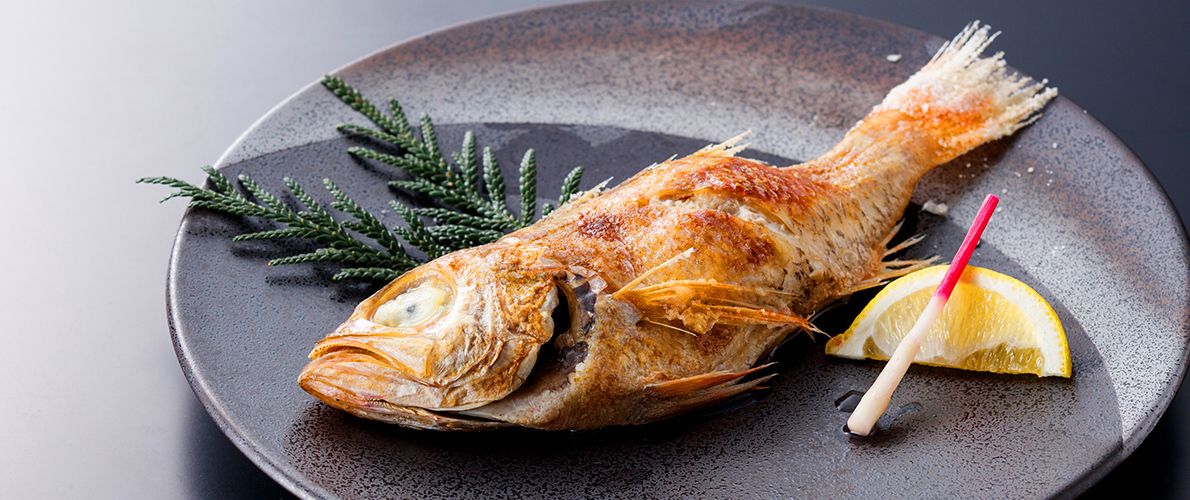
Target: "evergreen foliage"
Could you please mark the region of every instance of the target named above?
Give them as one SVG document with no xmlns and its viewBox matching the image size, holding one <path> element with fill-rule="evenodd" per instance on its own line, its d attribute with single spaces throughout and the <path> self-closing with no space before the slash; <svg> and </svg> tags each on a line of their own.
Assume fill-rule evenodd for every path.
<svg viewBox="0 0 1190 500">
<path fill-rule="evenodd" d="M 503 175 L 490 147 L 477 154 L 475 134 L 466 132 L 460 151 L 450 154 L 453 164 L 442 154 L 431 118 L 423 114 L 420 118 L 417 136 L 398 101 L 390 98 L 387 116 L 340 78 L 327 75 L 321 83 L 339 99 L 371 120 L 379 129 L 346 124 L 336 127 L 343 133 L 369 137 L 392 146 L 393 154 L 362 147 L 348 148 L 352 155 L 397 167 L 414 175 L 414 179 L 390 181 L 389 186 L 430 196 L 450 208 L 412 207 L 396 200 L 389 201 L 405 225 L 389 228 L 339 189 L 330 179 L 323 179 L 324 187 L 336 199 L 329 207 L 353 218 L 339 221 L 289 177 L 283 180 L 291 195 L 305 207 L 297 212 L 244 174 L 237 178 L 247 195 L 240 193 L 223 174 L 208 166 L 203 168 L 212 187 L 207 189 L 170 177 L 139 178 L 138 183 L 160 184 L 178 189 L 161 201 L 183 196 L 191 199 L 189 206 L 244 216 L 259 217 L 284 224 L 285 228 L 237 235 L 233 241 L 297 238 L 309 239 L 324 246 L 314 251 L 272 260 L 269 265 L 322 261 L 333 261 L 346 264 L 333 279 L 357 278 L 388 281 L 421 263 L 405 249 L 407 243 L 432 259 L 450 252 L 495 241 L 506 233 L 532 224 L 536 214 L 536 160 L 533 148 L 525 152 L 520 165 L 518 181 L 520 204 L 519 216 L 513 213 L 507 202 Z M 566 175 L 558 201 L 560 206 L 577 193 L 583 169 L 579 166 Z M 542 207 L 542 217 L 555 208 L 548 204 Z M 357 235 L 372 240 L 372 245 L 360 240 Z M 423 218 L 436 222 L 428 226 Z"/>
</svg>

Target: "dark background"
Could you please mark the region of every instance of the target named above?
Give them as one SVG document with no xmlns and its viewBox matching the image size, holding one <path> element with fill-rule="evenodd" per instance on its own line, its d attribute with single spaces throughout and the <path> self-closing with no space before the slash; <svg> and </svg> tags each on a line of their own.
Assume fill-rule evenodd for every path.
<svg viewBox="0 0 1190 500">
<path fill-rule="evenodd" d="M 290 498 L 289 494 L 260 471 L 225 438 L 195 399 L 179 368 L 169 338 L 164 299 L 165 270 L 184 202 L 156 205 L 164 189 L 132 184 L 137 177 L 165 175 L 201 182 L 199 166 L 213 163 L 241 132 L 292 93 L 341 65 L 405 38 L 477 17 L 559 2 L 519 0 L 477 1 L 450 0 L 324 2 L 305 0 L 251 2 L 118 0 L 104 3 L 73 1 L 21 2 L 0 7 L 0 242 L 0 318 L 4 324 L 0 387 L 0 498 Z M 976 18 L 1005 33 L 992 47 L 1006 52 L 1012 65 L 1028 74 L 1045 78 L 1121 137 L 1150 168 L 1182 214 L 1190 213 L 1190 176 L 1185 173 L 1190 125 L 1189 5 L 1172 2 L 1056 1 L 1049 2 L 869 1 L 808 2 L 877 18 L 948 38 Z M 1125 494 L 1156 498 L 1190 498 L 1190 395 L 1182 391 L 1142 446 L 1083 498 L 1112 498 Z"/>
</svg>

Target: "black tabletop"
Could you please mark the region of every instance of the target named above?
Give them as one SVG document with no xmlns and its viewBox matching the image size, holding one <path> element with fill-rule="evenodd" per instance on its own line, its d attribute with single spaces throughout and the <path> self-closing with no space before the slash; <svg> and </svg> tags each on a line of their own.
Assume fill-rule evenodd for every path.
<svg viewBox="0 0 1190 500">
<path fill-rule="evenodd" d="M 376 50 L 427 31 L 497 13 L 555 3 L 545 0 L 356 2 L 278 1 L 202 1 L 164 2 L 119 0 L 103 3 L 73 1 L 23 2 L 0 9 L 0 152 L 5 177 L 0 184 L 0 259 L 7 271 L 0 287 L 6 357 L 0 365 L 0 497 L 14 498 L 291 498 L 290 494 L 253 465 L 218 429 L 193 395 L 180 370 L 170 342 L 164 302 L 165 271 L 184 202 L 157 204 L 164 190 L 132 183 L 138 177 L 162 175 L 202 181 L 201 165 L 212 164 L 258 117 L 322 74 Z M 1048 2 L 840 1 L 809 3 L 882 19 L 948 38 L 973 19 L 1005 32 L 992 48 L 1005 51 L 1012 65 L 1033 76 L 1044 77 L 1113 131 L 1146 163 L 1182 214 L 1190 213 L 1190 176 L 1184 172 L 1190 152 L 1190 66 L 1187 55 L 1190 6 L 1161 2 L 1058 1 Z M 1127 492 L 1153 498 L 1190 498 L 1190 404 L 1190 396 L 1181 391 L 1151 434 L 1135 452 L 1082 498 L 1113 498 Z"/>
</svg>

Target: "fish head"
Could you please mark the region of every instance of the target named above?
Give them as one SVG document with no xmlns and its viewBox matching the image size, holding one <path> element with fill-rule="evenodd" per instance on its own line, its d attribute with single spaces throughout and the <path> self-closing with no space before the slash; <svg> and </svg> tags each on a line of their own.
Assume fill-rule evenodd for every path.
<svg viewBox="0 0 1190 500">
<path fill-rule="evenodd" d="M 466 251 L 450 254 L 407 272 L 358 305 L 349 319 L 316 344 L 298 382 L 303 389 L 332 406 L 369 418 L 418 427 L 441 428 L 459 423 L 439 413 L 471 409 L 505 397 L 522 385 L 535 365 L 540 347 L 551 339 L 555 328 L 552 314 L 559 301 L 554 271 L 525 263 L 521 254 L 497 251 Z"/>
</svg>

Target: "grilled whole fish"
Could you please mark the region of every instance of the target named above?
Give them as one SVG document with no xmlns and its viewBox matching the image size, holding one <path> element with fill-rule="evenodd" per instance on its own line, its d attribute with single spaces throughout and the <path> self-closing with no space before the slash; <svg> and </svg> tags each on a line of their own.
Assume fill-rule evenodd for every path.
<svg viewBox="0 0 1190 500">
<path fill-rule="evenodd" d="M 1032 122 L 1057 90 L 1006 72 L 1001 54 L 981 59 L 980 54 L 994 36 L 976 22 L 943 47 L 922 70 L 894 89 L 827 154 L 805 163 L 780 169 L 736 156 L 736 139 L 651 167 L 608 192 L 591 191 L 532 226 L 515 232 L 494 243 L 449 254 L 410 271 L 358 305 L 349 319 L 317 344 L 298 380 L 302 388 L 328 404 L 359 416 L 418 428 L 471 430 L 513 425 L 550 429 L 581 429 L 651 422 L 717 402 L 754 387 L 773 375 L 746 380 L 756 361 L 792 332 L 814 328 L 805 319 L 828 303 L 921 267 L 925 262 L 884 260 L 905 245 L 887 248 L 921 175 L 987 141 L 1003 137 Z"/>
</svg>

